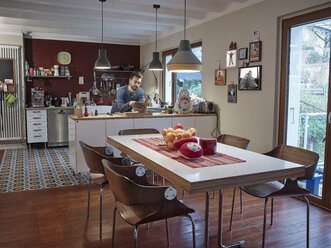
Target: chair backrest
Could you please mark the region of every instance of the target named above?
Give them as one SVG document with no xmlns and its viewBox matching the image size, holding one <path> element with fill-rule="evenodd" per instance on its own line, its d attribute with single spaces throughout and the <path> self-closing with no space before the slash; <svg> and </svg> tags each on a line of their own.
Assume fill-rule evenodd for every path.
<svg viewBox="0 0 331 248">
<path fill-rule="evenodd" d="M 104 170 L 103 166 L 101 162 L 101 159 L 105 158 L 104 156 L 97 151 L 93 149 L 93 147 L 88 145 L 84 142 L 83 141 L 79 141 L 86 163 L 89 168 L 91 173 L 103 173 L 104 175 Z"/>
<path fill-rule="evenodd" d="M 218 142 L 228 145 L 244 149 L 247 149 L 250 142 L 250 140 L 248 139 L 237 136 L 226 134 L 222 134 L 224 135 L 220 135 L 217 139 L 217 143 Z"/>
<path fill-rule="evenodd" d="M 289 161 L 295 163 L 300 164 L 305 166 L 305 176 L 297 179 L 300 180 L 304 180 L 313 179 L 319 158 L 318 154 L 314 152 L 300 148 L 286 145 L 279 145 L 271 151 L 264 154 L 266 155 L 278 158 Z"/>
<path fill-rule="evenodd" d="M 131 135 L 148 134 L 157 134 L 161 133 L 157 130 L 152 128 L 143 128 L 141 129 L 130 129 L 120 130 L 118 134 L 119 135 Z"/>
<path fill-rule="evenodd" d="M 139 185 L 135 183 L 125 176 L 125 171 L 120 167 L 108 162 L 103 159 L 102 161 L 107 178 L 112 192 L 116 199 L 124 204 L 128 205 L 132 205 L 149 204 L 149 195 L 143 190 L 144 186 Z"/>
</svg>

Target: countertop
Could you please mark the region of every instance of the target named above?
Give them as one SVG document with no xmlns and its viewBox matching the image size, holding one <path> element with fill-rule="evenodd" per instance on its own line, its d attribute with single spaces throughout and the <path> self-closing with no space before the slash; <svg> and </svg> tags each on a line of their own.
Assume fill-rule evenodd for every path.
<svg viewBox="0 0 331 248">
<path fill-rule="evenodd" d="M 26 107 L 25 110 L 50 110 L 65 109 L 74 109 L 74 107 Z"/>
<path fill-rule="evenodd" d="M 144 116 L 131 116 L 127 117 L 127 116 L 112 114 L 114 115 L 102 114 L 97 115 L 99 116 L 94 116 L 90 115 L 87 117 L 80 117 L 73 115 L 69 115 L 68 117 L 74 120 L 93 120 L 112 119 L 124 119 L 143 118 L 154 118 L 173 117 L 188 117 L 207 116 L 215 116 L 215 113 L 208 114 L 204 113 L 199 113 L 175 114 L 154 113 L 153 113 L 152 115 Z"/>
</svg>

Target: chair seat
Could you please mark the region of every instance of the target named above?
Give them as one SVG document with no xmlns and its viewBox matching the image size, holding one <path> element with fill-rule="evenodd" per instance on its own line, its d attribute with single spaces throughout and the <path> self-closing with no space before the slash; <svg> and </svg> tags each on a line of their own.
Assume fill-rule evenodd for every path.
<svg viewBox="0 0 331 248">
<path fill-rule="evenodd" d="M 105 175 L 106 174 L 100 173 L 90 173 L 90 177 L 93 182 L 98 185 L 101 185 L 105 183 L 106 181 L 107 183 L 107 179 Z"/>
<path fill-rule="evenodd" d="M 241 189 L 247 193 L 252 195 L 256 197 L 263 198 L 267 197 L 273 193 L 280 190 L 284 187 L 284 184 L 281 183 L 277 181 L 273 181 L 269 182 L 252 185 L 239 187 Z"/>
<path fill-rule="evenodd" d="M 133 225 L 138 225 L 151 222 L 169 218 L 174 217 L 181 215 L 186 215 L 195 211 L 188 207 L 177 200 L 171 201 L 167 201 L 163 203 L 128 206 L 116 200 L 116 206 L 119 212 L 122 217 L 128 224 Z"/>
</svg>

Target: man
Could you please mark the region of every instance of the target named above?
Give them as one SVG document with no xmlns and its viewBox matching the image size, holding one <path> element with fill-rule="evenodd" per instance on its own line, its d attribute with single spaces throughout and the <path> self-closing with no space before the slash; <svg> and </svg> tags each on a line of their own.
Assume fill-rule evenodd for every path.
<svg viewBox="0 0 331 248">
<path fill-rule="evenodd" d="M 130 75 L 129 80 L 129 85 L 123 86 L 118 89 L 116 97 L 116 101 L 113 106 L 111 110 L 112 114 L 116 112 L 128 112 L 132 111 L 132 107 L 134 106 L 136 102 L 142 103 L 146 102 L 144 100 L 144 90 L 140 88 L 141 82 L 143 77 L 141 73 L 137 72 L 134 72 Z M 145 112 L 146 108 L 146 106 L 140 108 L 140 112 Z"/>
</svg>

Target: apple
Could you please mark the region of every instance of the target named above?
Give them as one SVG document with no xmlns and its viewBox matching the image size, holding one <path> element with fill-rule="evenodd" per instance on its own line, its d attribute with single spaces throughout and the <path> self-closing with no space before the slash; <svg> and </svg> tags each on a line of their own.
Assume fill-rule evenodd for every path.
<svg viewBox="0 0 331 248">
<path fill-rule="evenodd" d="M 177 129 L 184 129 L 183 125 L 181 123 L 177 123 L 174 127 L 175 131 Z"/>
</svg>

